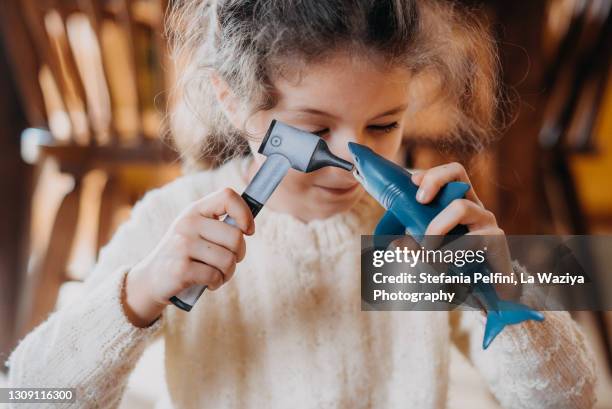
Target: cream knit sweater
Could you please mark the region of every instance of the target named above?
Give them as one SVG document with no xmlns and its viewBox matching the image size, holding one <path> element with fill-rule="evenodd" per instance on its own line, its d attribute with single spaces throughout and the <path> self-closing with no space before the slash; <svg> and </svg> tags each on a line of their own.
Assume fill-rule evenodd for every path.
<svg viewBox="0 0 612 409">
<path fill-rule="evenodd" d="M 162 334 L 166 344 L 166 380 L 173 408 L 442 408 L 446 406 L 450 344 L 454 341 L 475 365 L 504 408 L 590 408 L 594 400 L 595 370 L 582 333 L 566 312 L 546 312 L 544 323 L 527 323 L 507 328 L 485 352 L 481 347 L 485 319 L 480 312 L 361 312 L 360 307 L 360 234 L 370 234 L 382 210 L 367 196 L 349 212 L 305 224 L 292 217 L 264 208 L 256 220 L 256 235 L 247 238 L 247 257 L 238 266 L 234 279 L 217 292 L 206 292 L 189 314 L 171 305 L 153 325 L 144 329 L 135 327 L 126 319 L 120 299 L 124 278 L 129 269 L 151 251 L 180 211 L 193 201 L 214 190 L 229 186 L 240 192 L 246 187 L 241 175 L 246 160 L 237 159 L 216 170 L 190 174 L 147 194 L 134 208 L 130 219 L 119 228 L 111 242 L 100 251 L 98 263 L 85 283 L 84 297 L 56 312 L 21 341 L 8 360 L 11 387 L 77 387 L 77 408 L 117 408 L 131 370 L 149 341 Z"/>
</svg>

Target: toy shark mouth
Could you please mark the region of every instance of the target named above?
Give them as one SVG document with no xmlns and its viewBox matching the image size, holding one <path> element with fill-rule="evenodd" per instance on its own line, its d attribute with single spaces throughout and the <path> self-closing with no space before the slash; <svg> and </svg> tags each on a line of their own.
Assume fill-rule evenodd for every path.
<svg viewBox="0 0 612 409">
<path fill-rule="evenodd" d="M 355 178 L 360 184 L 364 185 L 364 179 L 362 175 L 361 175 L 357 166 L 356 165 L 352 173 Z"/>
</svg>

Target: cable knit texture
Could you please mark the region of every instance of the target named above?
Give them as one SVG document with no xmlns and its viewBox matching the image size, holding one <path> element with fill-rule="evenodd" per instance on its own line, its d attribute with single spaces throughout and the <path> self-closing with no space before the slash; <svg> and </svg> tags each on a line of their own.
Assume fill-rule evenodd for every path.
<svg viewBox="0 0 612 409">
<path fill-rule="evenodd" d="M 216 189 L 229 186 L 240 192 L 246 186 L 241 176 L 246 160 L 237 158 L 219 169 L 186 175 L 159 189 L 150 191 L 134 208 L 130 219 L 120 227 L 109 244 L 101 250 L 98 262 L 85 284 L 83 297 L 55 313 L 20 342 L 9 358 L 9 385 L 16 387 L 77 387 L 77 403 L 68 407 L 89 408 L 115 408 L 120 402 L 128 376 L 147 344 L 162 334 L 166 344 L 166 379 L 172 404 L 176 409 L 199 408 L 445 408 L 447 399 L 449 349 L 452 341 L 473 361 L 504 408 L 513 409 L 548 408 L 591 408 L 594 398 L 594 372 L 592 359 L 581 331 L 566 312 L 547 312 L 544 323 L 525 323 L 507 328 L 485 352 L 481 347 L 485 320 L 481 312 L 362 312 L 360 308 L 360 235 L 370 233 L 383 210 L 366 195 L 351 211 L 305 224 L 289 215 L 274 212 L 264 207 L 257 219 L 255 235 L 247 238 L 247 256 L 237 269 L 235 278 L 217 292 L 206 292 L 189 314 L 170 305 L 152 326 L 142 329 L 133 326 L 126 318 L 120 299 L 126 272 L 153 249 L 174 219 L 189 203 Z"/>
</svg>

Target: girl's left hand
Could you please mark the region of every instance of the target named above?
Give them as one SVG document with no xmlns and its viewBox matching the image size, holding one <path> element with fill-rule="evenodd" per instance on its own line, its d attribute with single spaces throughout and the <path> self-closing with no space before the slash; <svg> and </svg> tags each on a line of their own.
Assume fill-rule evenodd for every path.
<svg viewBox="0 0 612 409">
<path fill-rule="evenodd" d="M 431 221 L 426 230 L 426 235 L 445 235 L 458 225 L 465 225 L 469 231 L 468 235 L 489 236 L 484 238 L 487 246 L 487 253 L 501 256 L 488 259 L 489 263 L 494 270 L 506 274 L 514 274 L 504 231 L 498 225 L 495 215 L 484 207 L 473 188 L 465 169 L 460 163 L 455 162 L 439 166 L 422 171 L 416 171 L 412 176 L 412 182 L 419 186 L 416 197 L 417 201 L 424 204 L 428 203 L 436 196 L 440 189 L 448 183 L 454 181 L 459 181 L 469 184 L 470 188 L 467 192 L 464 199 L 455 199 Z M 501 285 L 495 285 L 496 289 L 501 298 L 511 298 L 517 296 L 517 286 Z"/>
</svg>

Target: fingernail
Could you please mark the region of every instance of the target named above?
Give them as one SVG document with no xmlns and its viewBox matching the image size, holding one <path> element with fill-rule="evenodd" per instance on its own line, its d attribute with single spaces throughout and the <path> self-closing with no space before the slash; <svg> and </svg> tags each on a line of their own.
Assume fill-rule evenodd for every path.
<svg viewBox="0 0 612 409">
<path fill-rule="evenodd" d="M 426 197 L 426 193 L 424 189 L 423 188 L 419 188 L 417 192 L 417 193 L 416 197 L 419 202 L 424 202 Z"/>
</svg>

